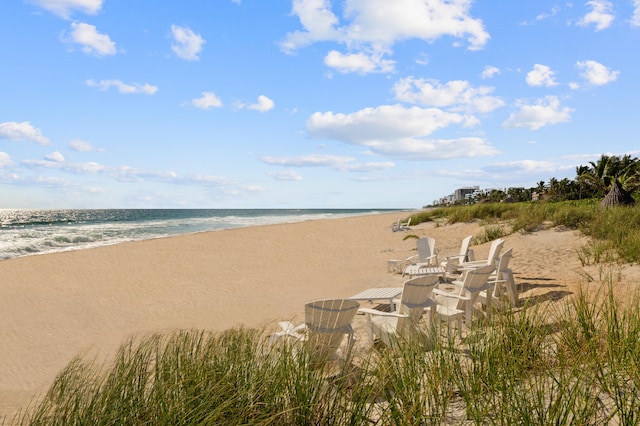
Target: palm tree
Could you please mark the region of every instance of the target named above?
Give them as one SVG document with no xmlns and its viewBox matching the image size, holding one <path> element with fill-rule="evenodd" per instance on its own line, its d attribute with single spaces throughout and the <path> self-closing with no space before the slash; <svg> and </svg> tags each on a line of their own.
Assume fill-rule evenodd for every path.
<svg viewBox="0 0 640 426">
<path fill-rule="evenodd" d="M 581 165 L 576 167 L 576 176 L 579 178 L 575 180 L 577 181 L 579 185 L 579 190 L 578 199 L 582 199 L 583 184 L 584 182 L 580 178 L 580 176 L 588 172 L 589 171 L 589 167 L 587 166 Z"/>
<path fill-rule="evenodd" d="M 621 157 L 602 154 L 599 160 L 595 162 L 590 162 L 591 167 L 583 166 L 579 166 L 576 170 L 578 174 L 578 180 L 588 185 L 595 190 L 597 194 L 602 196 L 610 191 L 617 180 L 622 189 L 630 193 L 640 189 L 640 159 L 626 155 Z"/>
</svg>

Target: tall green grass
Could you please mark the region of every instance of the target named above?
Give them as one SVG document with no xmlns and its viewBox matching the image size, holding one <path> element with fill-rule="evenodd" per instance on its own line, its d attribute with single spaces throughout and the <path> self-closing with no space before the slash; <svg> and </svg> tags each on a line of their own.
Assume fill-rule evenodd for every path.
<svg viewBox="0 0 640 426">
<path fill-rule="evenodd" d="M 583 200 L 581 201 L 509 203 L 486 203 L 464 206 L 442 207 L 420 212 L 412 216 L 412 223 L 418 223 L 437 220 L 439 224 L 445 219 L 448 223 L 480 221 L 485 225 L 483 232 L 474 237 L 476 243 L 482 243 L 515 232 L 531 232 L 546 226 L 559 226 L 579 231 L 592 238 L 590 242 L 578 250 L 578 255 L 584 265 L 612 262 L 627 263 L 640 263 L 640 207 L 630 207 L 624 206 L 600 209 L 596 200 Z"/>
<path fill-rule="evenodd" d="M 557 309 L 544 305 L 526 306 L 518 311 L 498 313 L 475 324 L 461 343 L 445 335 L 446 326 L 425 331 L 422 339 L 398 340 L 389 347 L 365 349 L 344 363 L 332 362 L 318 364 L 304 346 L 289 344 L 269 346 L 262 330 L 239 328 L 217 333 L 186 331 L 151 336 L 124 343 L 112 364 L 104 365 L 76 358 L 62 371 L 45 397 L 15 421 L 19 424 L 42 425 L 185 425 L 189 424 L 244 425 L 432 425 L 468 423 L 505 425 L 518 424 L 638 424 L 640 411 L 640 297 L 623 304 L 614 299 L 611 283 L 603 285 L 598 298 L 583 292 Z"/>
</svg>

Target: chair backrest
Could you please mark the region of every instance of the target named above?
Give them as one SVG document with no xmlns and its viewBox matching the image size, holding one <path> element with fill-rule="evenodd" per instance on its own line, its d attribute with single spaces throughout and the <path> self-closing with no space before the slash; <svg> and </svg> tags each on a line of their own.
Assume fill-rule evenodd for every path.
<svg viewBox="0 0 640 426">
<path fill-rule="evenodd" d="M 504 252 L 499 258 L 499 260 L 496 269 L 496 279 L 500 280 L 501 278 L 502 280 L 502 275 L 501 275 L 503 271 L 508 270 L 510 261 L 512 257 L 512 248 L 510 248 Z"/>
<path fill-rule="evenodd" d="M 487 285 L 488 287 L 488 281 L 490 276 L 495 270 L 495 265 L 487 265 L 468 271 L 466 274 L 463 281 L 463 285 L 461 287 L 461 294 L 468 293 L 476 293 L 479 291 L 484 290 Z"/>
<path fill-rule="evenodd" d="M 495 266 L 498 260 L 500 252 L 505 241 L 501 239 L 497 239 L 492 242 L 487 259 L 487 265 L 493 265 Z"/>
<path fill-rule="evenodd" d="M 322 358 L 328 358 L 333 356 L 342 342 L 346 334 L 353 334 L 353 329 L 351 323 L 357 311 L 360 306 L 358 302 L 344 299 L 327 299 L 310 302 L 305 305 L 305 323 L 310 332 L 309 342 L 316 355 Z"/>
<path fill-rule="evenodd" d="M 344 299 L 327 299 L 310 302 L 305 305 L 305 323 L 311 332 L 326 333 L 348 333 L 353 331 L 351 327 L 351 322 L 359 307 L 359 303 L 355 301 Z"/>
<path fill-rule="evenodd" d="M 459 254 L 460 258 L 459 259 L 459 263 L 463 263 L 463 262 L 467 261 L 467 256 L 469 251 L 471 239 L 472 239 L 472 235 L 465 237 L 462 241 L 460 250 Z"/>
<path fill-rule="evenodd" d="M 408 318 L 399 318 L 396 330 L 400 332 L 408 327 L 415 327 L 420 320 L 424 312 L 425 307 L 432 305 L 430 298 L 433 290 L 439 282 L 439 277 L 434 275 L 425 275 L 413 278 L 404 282 L 404 285 L 398 312 L 401 314 L 408 315 Z"/>
<path fill-rule="evenodd" d="M 416 243 L 418 255 L 418 262 L 423 263 L 427 262 L 431 255 L 435 255 L 435 239 L 430 237 L 422 237 L 417 240 Z"/>
</svg>

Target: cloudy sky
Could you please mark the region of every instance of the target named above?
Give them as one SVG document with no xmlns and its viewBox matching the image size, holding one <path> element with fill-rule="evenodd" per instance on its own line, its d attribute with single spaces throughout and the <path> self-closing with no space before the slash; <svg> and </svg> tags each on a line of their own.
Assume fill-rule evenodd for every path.
<svg viewBox="0 0 640 426">
<path fill-rule="evenodd" d="M 100 0 L 2 0 L 0 12 L 0 208 L 418 208 L 461 187 L 501 188 L 509 186 L 531 187 L 548 178 L 574 178 L 576 166 L 595 160 L 602 154 L 640 156 L 640 118 L 637 105 L 640 88 L 640 0 L 558 2 L 542 0 L 495 1 L 491 0 L 208 0 L 152 1 Z"/>
</svg>

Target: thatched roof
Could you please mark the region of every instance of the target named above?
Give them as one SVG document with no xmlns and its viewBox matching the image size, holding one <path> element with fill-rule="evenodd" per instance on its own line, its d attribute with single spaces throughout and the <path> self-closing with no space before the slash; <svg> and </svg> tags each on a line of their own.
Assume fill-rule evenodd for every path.
<svg viewBox="0 0 640 426">
<path fill-rule="evenodd" d="M 601 202 L 599 207 L 604 208 L 613 206 L 628 205 L 632 205 L 636 202 L 631 195 L 623 189 L 619 183 L 616 178 L 609 192 Z"/>
</svg>

